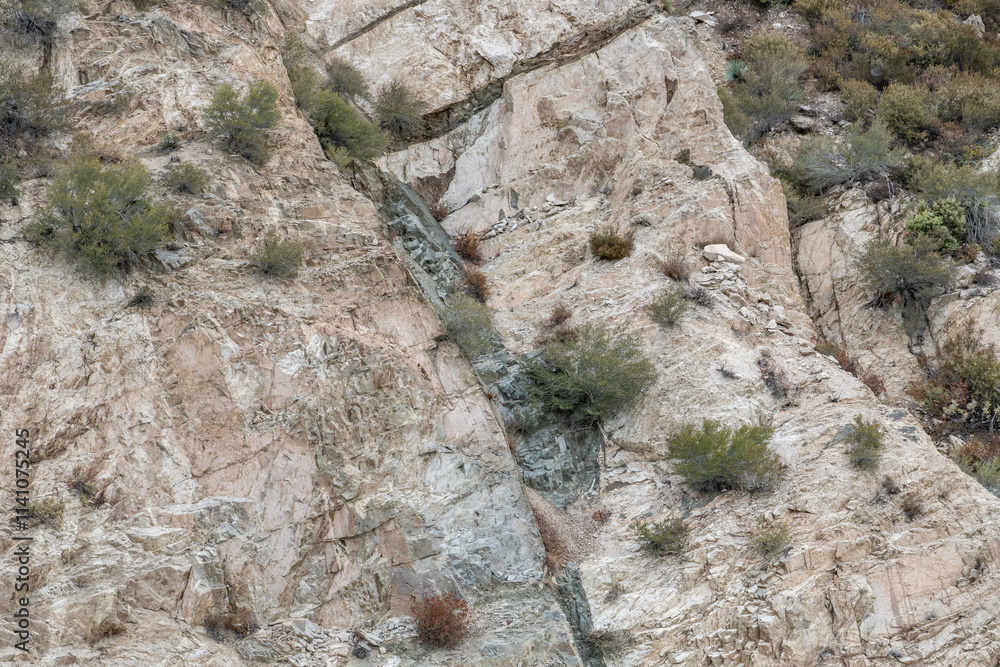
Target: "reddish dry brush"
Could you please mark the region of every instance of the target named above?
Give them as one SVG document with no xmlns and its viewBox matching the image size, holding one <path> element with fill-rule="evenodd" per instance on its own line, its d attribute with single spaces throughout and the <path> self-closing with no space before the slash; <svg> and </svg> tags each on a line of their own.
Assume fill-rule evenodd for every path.
<svg viewBox="0 0 1000 667">
<path fill-rule="evenodd" d="M 461 258 L 467 261 L 478 265 L 482 260 L 482 235 L 469 229 L 462 232 L 456 237 L 453 243 L 454 248 Z"/>
<path fill-rule="evenodd" d="M 859 379 L 877 396 L 885 393 L 885 384 L 879 375 L 873 371 L 864 371 L 858 375 Z"/>
<path fill-rule="evenodd" d="M 676 255 L 658 261 L 658 267 L 661 273 L 667 277 L 678 282 L 687 282 L 691 272 L 689 267 L 683 257 Z"/>
<path fill-rule="evenodd" d="M 486 303 L 490 296 L 491 290 L 488 279 L 485 273 L 478 269 L 467 265 L 465 268 L 465 277 L 468 284 L 468 291 L 471 296 L 481 302 Z"/>
<path fill-rule="evenodd" d="M 436 593 L 425 593 L 412 605 L 411 614 L 417 621 L 417 633 L 421 640 L 430 645 L 441 648 L 453 648 L 469 635 L 470 612 L 467 603 L 453 593 Z"/>
<path fill-rule="evenodd" d="M 95 482 L 98 472 L 96 467 L 84 468 L 80 464 L 73 469 L 71 478 L 66 483 L 70 490 L 80 496 L 82 503 L 93 507 L 99 507 L 107 503 L 106 492 L 106 485 L 102 488 Z"/>
</svg>

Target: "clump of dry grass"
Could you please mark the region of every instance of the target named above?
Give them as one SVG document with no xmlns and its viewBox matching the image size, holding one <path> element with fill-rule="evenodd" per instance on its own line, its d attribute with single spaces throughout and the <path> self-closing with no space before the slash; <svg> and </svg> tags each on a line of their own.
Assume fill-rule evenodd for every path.
<svg viewBox="0 0 1000 667">
<path fill-rule="evenodd" d="M 482 261 L 482 234 L 470 230 L 465 230 L 458 235 L 453 242 L 453 246 L 457 253 L 465 260 L 472 263 L 477 264 Z"/>
</svg>

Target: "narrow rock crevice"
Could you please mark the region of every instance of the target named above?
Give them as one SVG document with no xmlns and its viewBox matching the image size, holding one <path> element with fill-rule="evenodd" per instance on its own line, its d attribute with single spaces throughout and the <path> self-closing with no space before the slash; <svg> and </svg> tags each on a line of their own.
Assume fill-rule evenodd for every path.
<svg viewBox="0 0 1000 667">
<path fill-rule="evenodd" d="M 401 13 L 410 9 L 424 4 L 427 0 L 410 0 L 404 4 L 391 9 L 373 21 L 354 31 L 344 36 L 324 51 L 324 58 L 329 55 L 338 48 L 373 30 L 383 23 L 391 19 Z"/>
</svg>

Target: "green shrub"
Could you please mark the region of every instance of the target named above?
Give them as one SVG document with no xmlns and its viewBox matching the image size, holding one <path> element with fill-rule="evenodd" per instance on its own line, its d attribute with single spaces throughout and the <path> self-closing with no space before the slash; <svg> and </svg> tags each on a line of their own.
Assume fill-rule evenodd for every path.
<svg viewBox="0 0 1000 667">
<path fill-rule="evenodd" d="M 18 187 L 19 177 L 17 166 L 13 161 L 0 161 L 0 198 L 15 199 L 19 198 L 20 192 Z"/>
<path fill-rule="evenodd" d="M 367 82 L 359 70 L 342 58 L 334 57 L 327 62 L 327 75 L 329 88 L 345 99 L 371 99 L 371 93 Z"/>
<path fill-rule="evenodd" d="M 910 388 L 910 392 L 920 403 L 922 408 L 936 418 L 957 423 L 969 427 L 988 427 L 992 430 L 996 427 L 1000 410 L 1000 365 L 993 344 L 983 344 L 981 333 L 967 327 L 946 340 L 941 349 L 940 359 L 927 380 L 916 383 Z"/>
<path fill-rule="evenodd" d="M 66 106 L 62 90 L 54 86 L 51 77 L 46 73 L 30 75 L 10 64 L 0 62 L 0 157 L 13 151 L 14 141 L 19 138 L 34 138 L 66 126 Z"/>
<path fill-rule="evenodd" d="M 400 81 L 394 80 L 378 89 L 374 105 L 380 128 L 386 130 L 400 138 L 411 138 L 423 131 L 425 122 L 421 114 L 426 107 L 426 103 L 418 99 L 412 91 Z"/>
<path fill-rule="evenodd" d="M 741 138 L 745 136 L 749 133 L 751 126 L 751 121 L 749 117 L 740 106 L 735 96 L 727 88 L 721 87 L 717 90 L 720 101 L 723 107 L 723 117 L 724 123 L 735 138 Z"/>
<path fill-rule="evenodd" d="M 864 120 L 871 116 L 878 101 L 878 93 L 874 86 L 865 81 L 847 80 L 840 83 L 840 94 L 845 106 L 844 115 L 845 119 L 852 123 Z"/>
<path fill-rule="evenodd" d="M 749 42 L 745 51 L 745 70 L 741 79 L 732 82 L 723 101 L 727 124 L 733 133 L 745 141 L 756 140 L 777 125 L 791 117 L 803 97 L 803 89 L 798 80 L 808 65 L 803 50 L 786 37 L 776 33 L 758 36 Z"/>
<path fill-rule="evenodd" d="M 961 470 L 973 478 L 994 495 L 1000 497 L 1000 457 L 993 456 L 984 460 L 977 460 L 965 455 L 955 456 L 955 461 Z"/>
<path fill-rule="evenodd" d="M 753 548 L 758 554 L 766 559 L 770 559 L 785 552 L 790 543 L 790 531 L 786 525 L 778 523 L 770 526 L 764 526 L 760 528 L 754 536 L 752 542 Z"/>
<path fill-rule="evenodd" d="M 991 249 L 993 240 L 1000 232 L 1000 222 L 994 210 L 1000 203 L 1000 180 L 995 172 L 980 172 L 972 165 L 959 166 L 941 163 L 933 165 L 916 161 L 912 176 L 907 186 L 931 203 L 952 197 L 965 208 L 966 222 L 966 235 L 969 240 Z"/>
<path fill-rule="evenodd" d="M 160 150 L 165 151 L 171 151 L 178 148 L 180 142 L 179 138 L 176 134 L 168 132 L 162 135 L 159 145 Z"/>
<path fill-rule="evenodd" d="M 884 178 L 899 168 L 902 162 L 901 152 L 892 148 L 892 138 L 886 125 L 876 121 L 866 131 L 858 124 L 852 126 L 845 139 L 839 146 L 827 137 L 807 137 L 801 144 L 791 170 L 792 177 L 800 184 L 812 192 L 819 193 L 836 185 L 860 183 L 877 178 Z"/>
<path fill-rule="evenodd" d="M 665 13 L 669 13 L 673 11 L 673 0 L 660 0 L 661 8 Z"/>
<path fill-rule="evenodd" d="M 936 249 L 951 252 L 957 249 L 960 241 L 965 235 L 965 208 L 952 197 L 944 199 L 939 199 L 929 206 L 922 201 L 916 213 L 906 221 L 905 227 L 908 232 L 907 242 L 912 244 L 915 239 L 923 237 L 928 238 Z"/>
<path fill-rule="evenodd" d="M 466 294 L 454 294 L 446 302 L 442 318 L 448 340 L 454 342 L 470 359 L 491 353 L 497 348 L 496 341 L 498 337 L 493 321 L 492 309 Z"/>
<path fill-rule="evenodd" d="M 654 322 L 664 327 L 672 327 L 677 325 L 684 313 L 689 309 L 684 297 L 684 289 L 680 286 L 672 285 L 660 291 L 649 306 L 649 313 Z"/>
<path fill-rule="evenodd" d="M 776 486 L 784 476 L 780 458 L 768 447 L 773 431 L 770 427 L 743 425 L 733 429 L 713 420 L 705 419 L 700 430 L 692 425 L 685 425 L 679 434 L 668 442 L 669 455 L 679 461 L 674 468 L 694 490 L 704 493 L 716 493 L 732 489 L 753 490 L 771 489 Z"/>
<path fill-rule="evenodd" d="M 304 42 L 297 35 L 287 34 L 281 50 L 281 57 L 289 79 L 297 105 L 308 114 L 314 108 L 323 85 L 322 78 L 319 72 L 309 64 L 309 52 Z"/>
<path fill-rule="evenodd" d="M 826 206 L 823 199 L 808 191 L 800 191 L 796 185 L 788 181 L 782 180 L 783 190 L 785 196 L 789 227 L 793 228 L 825 216 L 827 212 Z"/>
<path fill-rule="evenodd" d="M 937 252 L 933 242 L 925 238 L 916 238 L 912 243 L 900 248 L 887 240 L 874 240 L 866 244 L 863 254 L 857 260 L 856 267 L 861 276 L 862 283 L 873 299 L 873 304 L 885 306 L 898 299 L 901 307 L 904 329 L 912 337 L 921 332 L 926 324 L 926 309 L 932 299 L 946 291 L 952 283 L 952 268 Z"/>
<path fill-rule="evenodd" d="M 17 31 L 27 35 L 35 35 L 49 40 L 54 33 L 59 20 L 65 16 L 81 8 L 81 3 L 77 0 L 1 0 L 0 9 L 7 23 Z"/>
<path fill-rule="evenodd" d="M 364 161 L 370 160 L 382 154 L 386 146 L 386 137 L 374 124 L 363 119 L 357 111 L 336 93 L 327 89 L 318 94 L 315 106 L 310 116 L 314 128 L 329 157 L 339 163 L 349 159 Z"/>
<path fill-rule="evenodd" d="M 287 239 L 281 239 L 272 232 L 267 235 L 258 250 L 252 254 L 251 261 L 260 275 L 271 277 L 288 278 L 294 277 L 302 264 L 304 253 L 304 246 L 299 242 Z"/>
<path fill-rule="evenodd" d="M 549 410 L 570 414 L 576 420 L 587 423 L 602 422 L 635 403 L 656 380 L 655 368 L 643 351 L 641 336 L 623 326 L 612 330 L 596 324 L 589 324 L 579 329 L 576 336 L 553 340 L 545 344 L 540 355 L 526 367 L 536 394 Z"/>
<path fill-rule="evenodd" d="M 925 89 L 919 87 L 894 83 L 887 88 L 882 94 L 877 107 L 877 115 L 901 140 L 911 146 L 918 146 L 926 142 L 925 130 L 928 126 L 930 109 L 930 99 Z"/>
<path fill-rule="evenodd" d="M 686 545 L 688 536 L 688 530 L 681 518 L 649 524 L 640 520 L 634 526 L 636 536 L 643 550 L 652 555 L 659 556 L 682 553 Z"/>
<path fill-rule="evenodd" d="M 212 135 L 222 140 L 226 149 L 239 154 L 257 164 L 261 164 L 267 160 L 266 132 L 275 126 L 281 115 L 277 107 L 278 91 L 267 82 L 256 82 L 250 85 L 242 100 L 232 85 L 226 84 L 215 91 L 212 101 L 204 111 L 205 124 Z"/>
<path fill-rule="evenodd" d="M 746 74 L 746 64 L 739 60 L 733 60 L 728 62 L 724 71 L 724 80 L 728 83 L 744 81 Z"/>
<path fill-rule="evenodd" d="M 624 234 L 620 232 L 617 226 L 611 225 L 606 225 L 596 229 L 589 237 L 590 248 L 595 257 L 599 259 L 613 261 L 622 259 L 631 255 L 634 248 L 634 233 L 630 231 Z"/>
<path fill-rule="evenodd" d="M 58 171 L 48 190 L 49 205 L 25 231 L 27 237 L 66 252 L 102 276 L 131 268 L 142 257 L 159 247 L 169 236 L 169 211 L 165 205 L 155 202 L 150 194 L 151 179 L 145 168 L 136 162 L 103 167 L 95 156 L 82 156 Z"/>
<path fill-rule="evenodd" d="M 164 186 L 168 189 L 191 194 L 200 194 L 210 178 L 209 173 L 204 169 L 192 164 L 173 164 L 168 167 L 163 180 Z"/>
<path fill-rule="evenodd" d="M 65 503 L 54 497 L 28 502 L 26 516 L 39 524 L 47 525 L 56 530 L 61 529 L 65 507 Z"/>
<path fill-rule="evenodd" d="M 853 424 L 848 427 L 845 439 L 848 444 L 848 455 L 853 466 L 860 469 L 869 471 L 877 468 L 884 438 L 881 427 L 875 422 L 867 422 L 858 414 Z"/>
</svg>

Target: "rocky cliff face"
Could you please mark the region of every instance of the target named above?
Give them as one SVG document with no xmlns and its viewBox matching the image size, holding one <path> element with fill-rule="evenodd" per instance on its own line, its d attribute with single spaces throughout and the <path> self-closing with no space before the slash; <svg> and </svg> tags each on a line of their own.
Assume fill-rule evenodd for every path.
<svg viewBox="0 0 1000 667">
<path fill-rule="evenodd" d="M 140 12 L 116 4 L 66 24 L 52 50 L 53 69 L 80 109 L 78 129 L 160 171 L 167 163 L 152 147 L 163 131 L 182 129 L 181 160 L 208 167 L 214 180 L 204 198 L 176 196 L 186 226 L 155 269 L 105 283 L 18 239 L 21 224 L 44 204 L 44 180 L 27 182 L 18 207 L 2 209 L 7 314 L 2 327 L 3 429 L 31 428 L 36 455 L 34 495 L 64 503 L 62 525 L 37 528 L 34 604 L 37 664 L 237 664 L 283 660 L 299 665 L 897 664 L 994 665 L 1000 653 L 994 568 L 1000 502 L 942 457 L 906 411 L 880 404 L 864 385 L 812 350 L 815 330 L 799 292 L 780 184 L 730 136 L 690 19 L 665 17 L 645 3 L 427 3 L 284 3 L 253 19 L 184 2 Z M 491 300 L 506 350 L 488 363 L 513 368 L 557 303 L 570 307 L 573 323 L 624 322 L 642 332 L 660 379 L 635 409 L 609 423 L 580 457 L 559 456 L 558 433 L 538 447 L 505 429 L 502 372 L 476 371 L 443 333 L 433 306 L 450 257 L 425 212 L 362 195 L 329 163 L 293 101 L 276 47 L 286 31 L 304 32 L 325 57 L 346 56 L 376 83 L 396 74 L 426 93 L 433 122 L 428 136 L 383 158 L 380 167 L 442 213 L 445 231 L 486 231 Z M 681 425 L 707 418 L 770 423 L 788 476 L 773 494 L 696 497 L 671 472 L 663 441 Z M 866 210 L 798 231 L 796 260 L 823 333 L 866 315 L 841 279 L 853 243 L 892 211 Z M 282 90 L 283 122 L 271 139 L 274 157 L 259 170 L 213 147 L 201 132 L 200 112 L 218 83 L 246 84 L 262 78 Z M 413 593 L 430 587 L 458 590 L 475 609 L 476 631 L 456 651 L 430 651 L 416 643 L 408 612 Z M 715 306 L 696 308 L 676 330 L 660 331 L 643 309 L 666 283 L 656 260 L 684 254 Z M 255 238 L 277 229 L 306 244 L 307 265 L 294 281 L 271 283 L 252 276 L 246 260 Z M 630 528 L 634 520 L 685 516 L 692 528 L 690 549 L 680 558 L 653 559 L 639 551 Z M 884 424 L 889 444 L 878 474 L 856 472 L 846 462 L 844 428 L 859 414 Z M 618 263 L 598 263 L 587 253 L 587 235 L 605 223 L 635 231 L 636 253 Z M 764 562 L 749 545 L 755 530 L 781 521 L 792 540 L 779 559 Z M 245 640 L 216 642 L 206 631 L 228 615 L 251 612 L 263 628 Z M 535 516 L 570 543 L 571 568 L 551 576 Z M 92 472 L 110 502 L 95 510 L 67 488 L 76 468 Z M 790 395 L 776 399 L 761 380 L 757 361 L 765 356 L 785 374 Z M 725 241 L 745 262 L 707 261 L 697 244 Z M 140 286 L 151 289 L 156 303 L 146 312 L 125 306 Z M 909 358 L 892 342 L 878 359 L 906 366 Z M 0 538 L 7 577 L 14 545 L 6 528 Z M 3 659 L 22 660 L 5 625 Z M 603 656 L 592 647 L 601 634 L 617 638 Z M 28 46 L 11 51 L 23 63 L 40 61 Z M 598 473 L 575 488 L 577 465 Z M 611 516 L 604 524 L 589 518 L 599 508 Z"/>
</svg>

